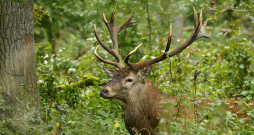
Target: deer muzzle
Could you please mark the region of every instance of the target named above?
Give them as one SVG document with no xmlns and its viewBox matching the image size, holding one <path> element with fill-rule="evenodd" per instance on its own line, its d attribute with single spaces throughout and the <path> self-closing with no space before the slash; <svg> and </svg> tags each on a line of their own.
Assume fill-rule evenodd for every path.
<svg viewBox="0 0 254 135">
<path fill-rule="evenodd" d="M 106 88 L 100 90 L 100 96 L 104 98 L 107 98 L 108 93 L 109 93 L 108 89 L 104 89 Z"/>
</svg>

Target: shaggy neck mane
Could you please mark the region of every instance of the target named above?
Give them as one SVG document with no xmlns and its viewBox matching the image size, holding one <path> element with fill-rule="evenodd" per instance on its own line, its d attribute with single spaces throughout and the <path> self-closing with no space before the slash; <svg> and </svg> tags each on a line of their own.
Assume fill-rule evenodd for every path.
<svg viewBox="0 0 254 135">
<path fill-rule="evenodd" d="M 126 104 L 122 105 L 122 106 L 124 113 L 125 125 L 127 129 L 128 130 L 133 132 L 133 128 L 140 129 L 142 128 L 147 129 L 155 129 L 159 122 L 159 116 L 158 112 L 159 102 L 160 98 L 162 95 L 153 85 L 147 78 L 145 81 L 145 85 L 140 87 L 140 89 L 137 89 L 131 93 L 130 93 L 129 97 L 131 99 L 127 101 Z M 140 133 L 144 132 L 144 133 L 148 131 L 146 130 L 140 132 Z"/>
</svg>

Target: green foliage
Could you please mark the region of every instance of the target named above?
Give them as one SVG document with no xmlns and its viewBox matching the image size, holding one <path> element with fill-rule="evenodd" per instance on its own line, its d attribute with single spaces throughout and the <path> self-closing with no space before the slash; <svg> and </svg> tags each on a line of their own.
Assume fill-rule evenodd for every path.
<svg viewBox="0 0 254 135">
<path fill-rule="evenodd" d="M 13 116 L 9 117 L 11 116 L 2 115 L 0 119 L 1 120 L 0 127 L 0 133 L 1 135 L 26 134 L 32 134 L 36 135 L 41 134 L 44 132 L 40 129 L 42 129 L 43 121 L 41 118 L 41 113 L 37 108 L 32 105 L 31 105 L 33 101 L 28 95 L 27 93 L 23 92 L 22 95 L 24 95 L 24 98 L 21 100 L 16 97 L 15 100 L 17 100 L 19 106 L 14 108 L 8 107 L 7 107 L 0 105 L 1 112 L 6 109 L 9 110 L 15 110 L 16 113 Z"/>
<path fill-rule="evenodd" d="M 191 120 L 187 118 L 177 118 L 174 116 L 170 116 L 170 112 L 172 108 L 177 106 L 170 104 L 164 104 L 167 109 L 164 113 L 168 114 L 161 120 L 161 127 L 160 125 L 161 130 L 160 134 L 166 134 L 164 135 L 171 134 L 209 134 L 207 135 L 214 134 L 253 134 L 253 109 L 250 107 L 243 108 L 240 112 L 247 111 L 250 117 L 248 118 L 241 119 L 237 118 L 236 114 L 232 114 L 231 112 L 227 111 L 225 111 L 225 105 L 222 100 L 216 99 L 215 98 L 215 102 L 209 104 L 209 106 L 203 105 L 202 104 L 202 100 L 208 100 L 206 99 L 201 99 L 201 100 L 197 102 L 199 107 L 197 115 L 195 116 L 196 120 Z M 192 98 L 179 97 L 181 101 L 180 105 L 187 107 L 184 109 L 180 110 L 178 115 L 185 115 L 185 111 L 190 109 L 193 104 L 193 102 L 189 102 Z M 237 105 L 242 106 L 244 102 L 241 100 Z M 247 125 L 246 123 L 247 121 L 251 122 Z M 196 110 L 190 110 L 194 112 Z"/>
<path fill-rule="evenodd" d="M 93 134 L 91 133 L 109 134 L 113 133 L 118 134 L 125 131 L 122 119 L 122 115 L 121 108 L 114 102 L 106 100 L 101 100 L 99 96 L 99 87 L 97 86 L 104 84 L 105 80 L 102 80 L 92 75 L 91 74 L 84 63 L 89 63 L 90 59 L 84 59 L 79 61 L 71 60 L 65 56 L 61 56 L 64 52 L 59 54 L 56 58 L 51 49 L 52 45 L 48 43 L 39 43 L 41 44 L 36 44 L 38 84 L 43 108 L 43 119 L 45 122 L 45 127 L 44 131 L 46 134 L 51 133 L 72 134 Z"/>
<path fill-rule="evenodd" d="M 50 22 L 52 22 L 52 18 L 51 18 L 49 13 L 46 9 L 45 11 L 46 7 L 44 6 L 34 5 L 33 11 L 34 13 L 34 19 L 36 23 L 40 24 L 40 21 L 42 21 L 42 19 L 46 18 L 46 15 L 48 17 Z"/>
<path fill-rule="evenodd" d="M 247 111 L 250 117 L 246 119 L 237 119 L 235 115 L 225 111 L 222 99 L 235 98 L 244 98 L 248 101 L 253 100 L 253 91 L 254 87 L 253 80 L 253 39 L 252 35 L 253 27 L 253 23 L 249 23 L 252 15 L 251 8 L 247 2 L 240 1 L 236 2 L 228 0 L 229 1 L 219 1 L 212 7 L 205 1 L 176 1 L 154 1 L 126 2 L 128 1 L 119 2 L 116 14 L 116 24 L 120 24 L 129 15 L 131 8 L 140 5 L 133 18 L 138 24 L 136 27 L 127 29 L 120 33 L 118 37 L 119 45 L 119 51 L 122 57 L 129 53 L 133 48 L 142 42 L 145 45 L 130 59 L 133 62 L 141 61 L 159 56 L 164 49 L 168 32 L 167 30 L 169 23 L 177 21 L 177 16 L 181 14 L 183 19 L 187 20 L 184 26 L 192 26 L 193 21 L 192 6 L 196 8 L 198 12 L 202 9 L 204 18 L 209 18 L 209 21 L 207 29 L 212 31 L 212 37 L 208 39 L 200 39 L 176 57 L 171 58 L 153 66 L 153 71 L 149 78 L 164 93 L 169 96 L 177 96 L 182 102 L 176 105 L 184 105 L 188 110 L 192 103 L 193 97 L 204 99 L 212 99 L 216 101 L 199 114 L 200 118 L 209 118 L 197 121 L 185 119 L 180 119 L 170 116 L 166 117 L 161 123 L 161 134 L 252 134 L 253 128 L 252 124 L 254 116 L 253 109 L 244 106 L 242 111 Z M 35 41 L 46 41 L 51 43 L 42 43 L 37 45 L 38 74 L 39 78 L 38 84 L 41 93 L 44 112 L 43 117 L 47 126 L 45 133 L 80 134 L 128 134 L 125 128 L 122 118 L 123 113 L 119 105 L 112 101 L 101 99 L 99 95 L 99 86 L 108 81 L 108 78 L 102 70 L 103 64 L 96 59 L 93 54 L 94 47 L 98 44 L 93 34 L 93 25 L 96 24 L 98 33 L 105 44 L 110 46 L 111 41 L 110 37 L 102 20 L 101 12 L 104 11 L 108 20 L 109 20 L 115 1 L 54 1 L 50 2 L 37 0 L 36 4 L 44 6 L 52 18 L 52 22 L 42 19 L 41 25 L 36 26 L 36 35 L 43 38 Z M 171 50 L 175 48 L 192 34 L 188 31 L 184 31 L 181 36 L 174 34 L 177 29 L 173 31 L 173 40 Z M 93 86 L 80 86 L 83 82 L 85 76 L 95 76 L 101 79 L 92 79 Z M 59 49 L 58 54 L 54 54 L 52 50 L 57 39 L 61 40 L 61 45 Z M 193 75 L 196 70 L 201 71 L 196 83 L 196 95 L 194 90 Z M 114 58 L 100 48 L 98 51 L 103 58 L 113 60 Z M 245 105 L 244 101 L 239 101 L 238 106 Z M 249 124 L 242 124 L 247 120 L 252 122 Z M 185 111 L 180 110 L 179 115 Z M 149 11 L 149 17 L 147 13 L 147 8 Z"/>
</svg>

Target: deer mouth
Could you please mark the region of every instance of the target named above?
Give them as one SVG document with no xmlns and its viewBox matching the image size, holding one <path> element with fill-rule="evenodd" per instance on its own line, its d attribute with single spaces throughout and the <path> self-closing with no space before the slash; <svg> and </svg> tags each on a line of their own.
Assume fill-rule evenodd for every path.
<svg viewBox="0 0 254 135">
<path fill-rule="evenodd" d="M 113 97 L 109 97 L 101 94 L 99 95 L 105 99 L 111 99 L 109 100 L 113 99 Z"/>
</svg>

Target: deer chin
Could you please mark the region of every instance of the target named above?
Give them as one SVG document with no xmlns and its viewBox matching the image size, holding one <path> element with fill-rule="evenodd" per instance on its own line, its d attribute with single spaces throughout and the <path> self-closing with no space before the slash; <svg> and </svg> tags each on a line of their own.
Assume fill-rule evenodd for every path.
<svg viewBox="0 0 254 135">
<path fill-rule="evenodd" d="M 103 97 L 105 99 L 113 99 L 113 97 L 112 97 L 100 96 Z"/>
<path fill-rule="evenodd" d="M 100 93 L 100 96 L 104 98 L 105 99 L 112 99 L 114 97 L 109 96 L 106 94 Z"/>
<path fill-rule="evenodd" d="M 124 107 L 125 105 L 126 107 L 127 101 L 125 99 L 117 97 L 118 96 L 116 96 L 102 95 L 101 93 L 101 97 L 103 97 L 105 99 L 113 100 L 117 101 L 120 105 Z"/>
<path fill-rule="evenodd" d="M 103 93 L 99 93 L 101 94 L 99 95 L 105 99 L 114 99 L 114 95 L 107 94 Z"/>
</svg>

